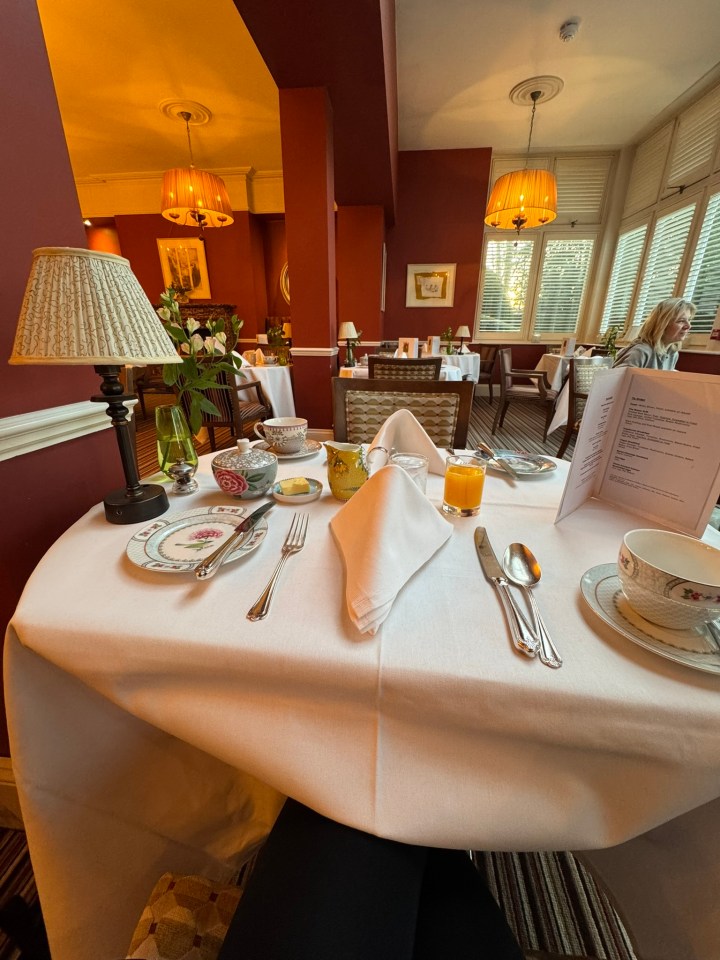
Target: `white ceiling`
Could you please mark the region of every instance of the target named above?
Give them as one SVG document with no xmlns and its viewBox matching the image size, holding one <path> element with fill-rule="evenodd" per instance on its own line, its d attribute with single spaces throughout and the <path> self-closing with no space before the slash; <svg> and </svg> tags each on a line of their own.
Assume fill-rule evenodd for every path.
<svg viewBox="0 0 720 960">
<path fill-rule="evenodd" d="M 396 0 L 400 149 L 491 147 L 498 153 L 525 150 L 531 109 L 512 105 L 507 97 L 512 86 L 533 76 L 550 75 L 562 78 L 565 87 L 555 99 L 538 105 L 532 151 L 575 148 L 616 148 L 636 140 L 669 106 L 693 86 L 719 77 L 720 8 L 714 0 L 417 0 Z M 125 0 L 121 3 L 98 4 L 96 0 L 38 0 L 73 168 L 77 179 L 155 172 L 186 163 L 187 147 L 184 125 L 161 114 L 161 101 L 184 98 L 204 104 L 214 115 L 208 124 L 191 128 L 196 164 L 221 172 L 250 166 L 261 172 L 281 169 L 278 91 L 230 0 Z M 575 16 L 581 21 L 577 38 L 565 44 L 558 37 L 561 24 Z"/>
</svg>

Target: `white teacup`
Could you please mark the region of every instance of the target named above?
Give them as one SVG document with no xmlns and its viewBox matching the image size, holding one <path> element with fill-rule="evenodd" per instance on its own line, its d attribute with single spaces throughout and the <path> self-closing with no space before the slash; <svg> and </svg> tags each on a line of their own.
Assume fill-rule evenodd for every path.
<svg viewBox="0 0 720 960">
<path fill-rule="evenodd" d="M 630 606 L 641 616 L 654 623 L 674 629 L 688 629 L 720 617 L 720 550 L 689 536 L 655 529 L 639 529 L 626 533 L 618 556 L 618 572 L 623 592 Z"/>
<path fill-rule="evenodd" d="M 308 423 L 306 419 L 291 417 L 279 417 L 256 423 L 254 429 L 256 434 L 264 440 L 279 453 L 294 453 L 302 450 L 306 442 Z"/>
</svg>

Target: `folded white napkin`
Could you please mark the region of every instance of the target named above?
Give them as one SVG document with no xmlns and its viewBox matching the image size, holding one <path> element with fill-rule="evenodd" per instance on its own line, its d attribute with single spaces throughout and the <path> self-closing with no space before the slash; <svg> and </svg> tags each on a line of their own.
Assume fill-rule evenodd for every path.
<svg viewBox="0 0 720 960">
<path fill-rule="evenodd" d="M 330 526 L 344 560 L 346 572 L 346 598 L 349 616 L 361 632 L 374 634 L 390 612 L 394 600 L 404 585 L 437 551 L 451 536 L 453 528 L 421 492 L 403 469 L 395 465 L 388 465 L 370 477 L 330 521 Z"/>
<path fill-rule="evenodd" d="M 408 409 L 401 409 L 392 414 L 387 419 L 374 438 L 369 448 L 382 447 L 390 454 L 393 449 L 399 452 L 411 452 L 427 456 L 429 461 L 429 472 L 441 475 L 445 474 L 445 456 L 441 454 L 415 416 Z"/>
<path fill-rule="evenodd" d="M 257 349 L 255 353 L 256 355 L 256 363 L 262 366 L 265 362 L 265 355 L 261 349 Z"/>
</svg>

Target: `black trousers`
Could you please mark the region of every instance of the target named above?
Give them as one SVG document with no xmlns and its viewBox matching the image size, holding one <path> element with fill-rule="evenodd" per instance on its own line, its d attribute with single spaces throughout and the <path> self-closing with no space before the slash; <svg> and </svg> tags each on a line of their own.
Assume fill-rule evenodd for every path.
<svg viewBox="0 0 720 960">
<path fill-rule="evenodd" d="M 523 960 L 522 953 L 496 903 L 466 852 L 408 845 L 376 837 L 336 823 L 289 799 L 286 803 L 260 855 L 226 937 L 218 960 L 469 960 Z"/>
</svg>

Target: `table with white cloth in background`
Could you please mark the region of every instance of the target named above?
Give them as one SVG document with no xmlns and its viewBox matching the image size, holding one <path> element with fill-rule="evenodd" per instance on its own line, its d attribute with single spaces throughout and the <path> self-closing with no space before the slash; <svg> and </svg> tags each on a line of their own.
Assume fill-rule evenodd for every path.
<svg viewBox="0 0 720 960">
<path fill-rule="evenodd" d="M 260 382 L 264 393 L 272 408 L 274 417 L 292 417 L 296 415 L 290 370 L 288 365 L 243 365 L 242 372 L 245 377 Z M 246 399 L 242 393 L 241 398 Z"/>
<path fill-rule="evenodd" d="M 557 354 L 545 353 L 541 357 L 535 369 L 546 373 L 546 378 L 551 388 L 559 392 L 567 376 L 569 365 L 569 358 Z"/>
<path fill-rule="evenodd" d="M 367 365 L 359 364 L 353 367 L 341 367 L 339 373 L 339 377 L 358 378 L 365 379 L 369 378 L 369 369 Z M 440 372 L 440 381 L 458 381 L 462 380 L 462 373 L 458 368 L 442 364 Z"/>
<path fill-rule="evenodd" d="M 459 369 L 462 377 L 469 376 L 476 384 L 479 380 L 481 358 L 479 353 L 471 352 L 466 353 L 447 355 L 442 355 L 443 364 Z"/>
<path fill-rule="evenodd" d="M 580 851 L 615 895 L 643 955 L 659 960 L 716 960 L 720 933 L 720 774 L 720 677 L 686 668 L 629 642 L 600 620 L 580 597 L 579 578 L 591 566 L 614 561 L 624 532 L 646 524 L 638 517 L 593 499 L 558 524 L 553 523 L 568 467 L 522 482 L 489 470 L 480 517 L 451 520 L 454 534 L 402 589 L 376 635 L 359 634 L 346 613 L 342 560 L 327 524 L 343 506 L 328 493 L 324 450 L 309 458 L 280 463 L 279 478 L 305 475 L 325 483 L 324 496 L 302 508 L 310 515 L 307 543 L 286 565 L 268 618 L 252 624 L 245 617 L 279 558 L 295 508 L 277 503 L 267 515 L 268 535 L 256 550 L 207 581 L 137 568 L 125 555 L 127 541 L 145 525 L 108 525 L 98 504 L 54 543 L 29 580 L 5 637 L 5 684 L 14 771 L 53 960 L 87 960 L 124 955 L 139 913 L 160 873 L 171 870 L 226 879 L 267 833 L 286 794 L 337 821 L 398 841 L 466 849 Z M 514 651 L 497 597 L 479 569 L 472 536 L 478 523 L 485 525 L 497 554 L 518 539 L 530 545 L 544 569 L 535 595 L 565 663 L 555 671 Z M 209 455 L 200 459 L 197 494 L 171 498 L 170 514 L 229 501 L 212 480 Z M 439 507 L 443 478 L 430 474 L 427 495 Z M 708 529 L 706 539 L 720 545 L 720 534 Z"/>
</svg>

